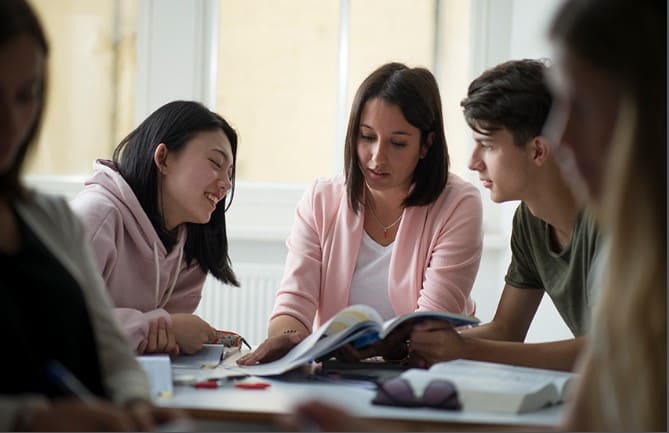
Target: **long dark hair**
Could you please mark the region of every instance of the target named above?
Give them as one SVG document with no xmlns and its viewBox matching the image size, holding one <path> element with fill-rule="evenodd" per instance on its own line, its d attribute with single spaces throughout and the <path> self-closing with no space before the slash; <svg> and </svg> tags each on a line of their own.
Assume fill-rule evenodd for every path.
<svg viewBox="0 0 669 433">
<path fill-rule="evenodd" d="M 362 201 L 364 182 L 364 176 L 359 166 L 357 147 L 361 114 L 367 101 L 374 98 L 379 98 L 388 103 L 399 107 L 408 122 L 421 131 L 420 144 L 424 145 L 430 132 L 435 136 L 424 158 L 420 159 L 414 171 L 412 180 L 414 187 L 403 203 L 403 207 L 426 205 L 435 201 L 446 185 L 449 165 L 449 158 L 443 123 L 441 100 L 437 83 L 432 73 L 424 68 L 410 68 L 400 63 L 388 63 L 378 68 L 363 81 L 356 94 L 351 110 L 345 144 L 345 173 L 350 206 L 356 213 Z"/>
<path fill-rule="evenodd" d="M 238 138 L 236 132 L 227 121 L 198 102 L 188 101 L 174 101 L 161 106 L 149 116 L 133 131 L 119 143 L 113 154 L 113 159 L 120 174 L 130 186 L 168 251 L 176 244 L 176 232 L 167 230 L 160 209 L 158 197 L 158 172 L 154 159 L 155 150 L 160 143 L 164 143 L 169 151 L 180 152 L 197 133 L 221 129 L 230 142 L 233 156 L 231 180 L 232 186 L 226 199 L 219 202 L 211 216 L 210 221 L 205 224 L 186 223 L 187 231 L 187 238 L 184 249 L 187 266 L 195 259 L 204 272 L 208 272 L 224 283 L 238 286 L 239 284 L 231 267 L 226 230 L 225 212 L 230 205 L 234 196 L 236 158 Z"/>
<path fill-rule="evenodd" d="M 24 34 L 28 35 L 36 41 L 46 58 L 49 52 L 48 45 L 43 29 L 36 15 L 28 3 L 23 0 L 1 0 L 0 5 L 0 46 L 4 45 Z M 26 192 L 20 181 L 20 174 L 26 155 L 33 144 L 40 128 L 45 102 L 47 73 L 44 69 L 38 92 L 39 107 L 34 121 L 23 142 L 12 165 L 6 173 L 0 175 L 0 196 L 5 196 L 9 198 L 22 197 Z"/>
</svg>

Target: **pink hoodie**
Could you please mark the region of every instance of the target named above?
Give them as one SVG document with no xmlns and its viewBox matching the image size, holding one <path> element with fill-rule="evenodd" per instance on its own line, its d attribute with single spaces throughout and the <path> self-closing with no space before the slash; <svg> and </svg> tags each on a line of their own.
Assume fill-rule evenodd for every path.
<svg viewBox="0 0 669 433">
<path fill-rule="evenodd" d="M 116 316 L 131 346 L 136 349 L 139 344 L 147 335 L 150 321 L 163 317 L 170 321 L 169 313 L 193 313 L 201 298 L 201 292 L 206 275 L 195 262 L 186 268 L 183 250 L 187 231 L 183 228 L 179 231 L 177 243 L 169 254 L 130 187 L 115 169 L 111 161 L 99 160 L 94 164 L 95 172 L 85 183 L 85 187 L 70 203 L 71 207 L 82 220 L 86 228 L 86 234 L 91 243 L 102 275 L 115 308 Z"/>
</svg>

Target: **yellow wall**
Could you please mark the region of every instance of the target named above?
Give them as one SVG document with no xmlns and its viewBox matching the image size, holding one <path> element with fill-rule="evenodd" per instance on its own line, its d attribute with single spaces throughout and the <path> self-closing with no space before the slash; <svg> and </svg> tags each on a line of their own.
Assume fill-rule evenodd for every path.
<svg viewBox="0 0 669 433">
<path fill-rule="evenodd" d="M 137 13 L 137 0 L 124 0 L 119 2 L 122 14 L 119 43 L 115 43 L 113 35 L 114 11 L 114 1 L 62 0 L 30 0 L 41 18 L 50 43 L 49 68 L 49 85 L 47 99 L 47 109 L 37 151 L 32 155 L 29 165 L 29 173 L 34 174 L 77 175 L 91 172 L 92 162 L 99 157 L 109 157 L 117 141 L 132 128 L 134 108 L 134 88 L 135 24 Z"/>
<path fill-rule="evenodd" d="M 219 41 L 216 109 L 234 125 L 240 134 L 238 179 L 256 181 L 309 182 L 316 177 L 333 175 L 343 163 L 342 137 L 336 137 L 340 0 L 220 0 Z M 48 104 L 40 145 L 28 164 L 30 174 L 78 175 L 91 173 L 93 159 L 110 156 L 117 142 L 134 128 L 138 0 L 30 0 L 43 20 L 51 44 Z M 434 67 L 434 0 L 350 0 L 350 39 L 344 123 L 345 127 L 354 94 L 362 80 L 376 67 L 390 61 L 399 61 L 412 66 Z M 459 105 L 468 85 L 469 43 L 469 1 L 441 0 L 441 31 L 439 77 L 444 109 L 446 130 L 454 171 L 466 172 L 467 149 L 466 130 Z M 114 41 L 114 5 L 120 7 L 119 37 Z"/>
</svg>

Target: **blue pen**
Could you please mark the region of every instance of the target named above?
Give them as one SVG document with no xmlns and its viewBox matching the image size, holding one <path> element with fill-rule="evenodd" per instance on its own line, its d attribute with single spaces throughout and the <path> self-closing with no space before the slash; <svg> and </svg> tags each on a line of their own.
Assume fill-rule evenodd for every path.
<svg viewBox="0 0 669 433">
<path fill-rule="evenodd" d="M 64 391 L 78 398 L 83 402 L 88 404 L 93 402 L 96 398 L 92 392 L 86 388 L 86 386 L 79 381 L 74 374 L 69 371 L 65 366 L 58 361 L 52 360 L 47 363 L 46 368 L 47 377 Z"/>
</svg>

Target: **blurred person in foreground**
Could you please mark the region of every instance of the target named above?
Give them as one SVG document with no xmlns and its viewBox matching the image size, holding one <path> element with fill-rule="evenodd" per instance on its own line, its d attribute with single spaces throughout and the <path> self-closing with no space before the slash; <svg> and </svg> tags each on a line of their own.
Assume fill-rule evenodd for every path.
<svg viewBox="0 0 669 433">
<path fill-rule="evenodd" d="M 149 383 L 113 318 L 111 307 L 81 225 L 63 198 L 51 197 L 25 187 L 21 179 L 23 161 L 39 130 L 45 103 L 48 44 L 40 22 L 25 0 L 1 0 L 0 5 L 0 276 L 0 326 L 6 351 L 0 363 L 4 375 L 0 385 L 0 430 L 43 431 L 132 431 L 153 429 L 156 424 L 180 419 L 181 415 L 172 410 L 152 406 Z M 76 395 L 52 377 L 52 365 L 63 366 L 83 385 Z"/>
<path fill-rule="evenodd" d="M 567 429 L 572 430 L 597 430 L 666 431 L 667 402 L 666 397 L 666 151 L 666 2 L 611 0 L 569 0 L 561 9 L 554 20 L 550 30 L 556 68 L 551 80 L 555 101 L 546 129 L 564 153 L 563 170 L 566 178 L 573 179 L 580 174 L 609 243 L 600 278 L 601 299 L 596 307 L 588 350 L 583 360 L 582 381 L 567 417 Z"/>
</svg>

